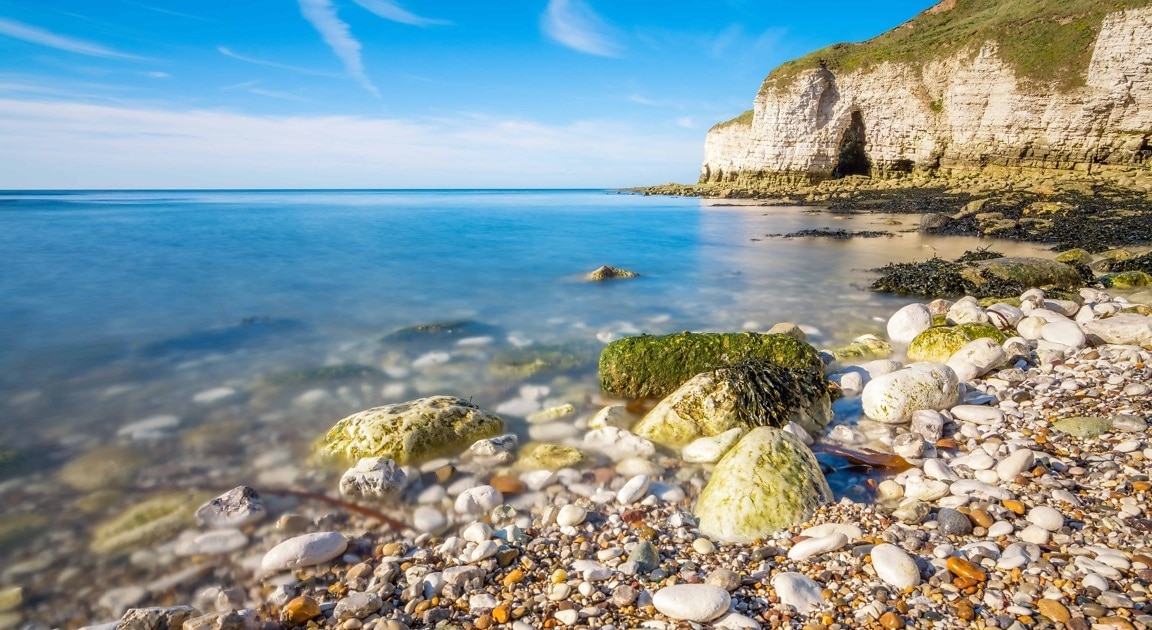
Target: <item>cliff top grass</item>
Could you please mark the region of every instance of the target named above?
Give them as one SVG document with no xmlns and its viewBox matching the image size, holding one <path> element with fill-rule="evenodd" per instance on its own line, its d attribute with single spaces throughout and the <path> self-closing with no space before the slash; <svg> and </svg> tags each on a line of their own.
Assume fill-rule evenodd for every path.
<svg viewBox="0 0 1152 630">
<path fill-rule="evenodd" d="M 1038 84 L 1054 85 L 1062 91 L 1084 86 L 1094 44 L 1105 16 L 1116 11 L 1147 6 L 1151 0 L 945 0 L 905 23 L 870 40 L 854 44 L 836 44 L 783 64 L 771 72 L 761 87 L 761 93 L 784 88 L 802 73 L 823 66 L 834 72 L 850 72 L 868 69 L 884 62 L 922 63 L 963 52 L 974 55 L 987 41 L 997 45 L 1000 58 L 1013 68 L 1018 78 Z"/>
<path fill-rule="evenodd" d="M 715 124 L 711 129 L 714 130 L 734 125 L 751 126 L 755 110 L 749 109 L 732 119 Z"/>
</svg>

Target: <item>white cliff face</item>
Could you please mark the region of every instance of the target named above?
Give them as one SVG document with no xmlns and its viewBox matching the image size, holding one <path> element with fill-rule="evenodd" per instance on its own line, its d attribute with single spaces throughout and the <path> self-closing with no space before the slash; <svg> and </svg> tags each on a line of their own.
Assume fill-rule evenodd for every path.
<svg viewBox="0 0 1152 630">
<path fill-rule="evenodd" d="M 922 169 L 997 166 L 1091 170 L 1101 165 L 1142 163 L 1152 156 L 1152 6 L 1109 14 L 1104 20 L 1095 44 L 1084 87 L 1065 92 L 1017 79 L 1012 69 L 1000 59 L 993 44 L 924 64 L 886 63 L 863 70 L 839 75 L 823 67 L 806 72 L 781 89 L 766 88 L 756 97 L 751 125 L 734 122 L 714 128 L 707 136 L 702 181 L 789 177 L 823 179 L 834 174 L 852 174 L 851 165 L 842 160 L 842 140 L 859 133 L 872 174 Z"/>
</svg>

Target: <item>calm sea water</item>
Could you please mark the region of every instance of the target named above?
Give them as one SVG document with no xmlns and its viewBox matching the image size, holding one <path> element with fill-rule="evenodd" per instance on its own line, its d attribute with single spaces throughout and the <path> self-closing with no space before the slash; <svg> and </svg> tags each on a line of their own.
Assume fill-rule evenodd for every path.
<svg viewBox="0 0 1152 630">
<path fill-rule="evenodd" d="M 863 333 L 881 331 L 885 317 L 908 300 L 868 292 L 869 269 L 891 261 L 954 255 L 985 244 L 973 239 L 925 238 L 915 233 L 916 217 L 840 216 L 806 209 L 710 205 L 697 199 L 621 195 L 608 191 L 183 191 L 0 192 L 0 446 L 23 453 L 16 466 L 0 466 L 0 553 L 11 562 L 3 581 L 40 581 L 47 593 L 71 582 L 48 567 L 85 565 L 92 525 L 140 499 L 133 491 L 84 502 L 91 482 L 59 473 L 78 457 L 118 444 L 140 453 L 128 482 L 136 487 L 300 483 L 308 444 L 345 414 L 430 394 L 456 394 L 513 417 L 552 402 L 573 402 L 585 416 L 605 404 L 596 387 L 595 356 L 607 340 L 643 332 L 766 330 L 780 320 L 802 324 L 817 346 L 831 346 Z M 503 353 L 557 347 L 582 353 L 585 359 L 549 373 L 493 371 Z M 416 342 L 380 341 L 397 328 L 449 320 L 472 321 L 467 337 L 434 337 Z M 765 235 L 820 227 L 891 230 L 893 238 L 843 240 L 769 238 Z M 605 283 L 586 283 L 581 276 L 603 264 L 631 269 L 643 277 Z M 12 530 L 7 519 L 41 514 L 51 526 Z M 1029 245 L 996 244 L 1009 255 L 1035 252 Z M 349 373 L 308 372 L 325 365 L 357 366 Z M 152 429 L 122 431 L 145 419 Z M 90 478 L 108 474 L 97 461 Z"/>
</svg>

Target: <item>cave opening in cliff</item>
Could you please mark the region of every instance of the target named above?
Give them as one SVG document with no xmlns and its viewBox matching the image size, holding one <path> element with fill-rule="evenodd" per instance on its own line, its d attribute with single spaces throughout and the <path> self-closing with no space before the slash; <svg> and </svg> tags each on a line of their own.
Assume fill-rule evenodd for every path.
<svg viewBox="0 0 1152 630">
<path fill-rule="evenodd" d="M 850 124 L 842 134 L 838 149 L 838 160 L 831 176 L 836 179 L 854 175 L 871 176 L 871 164 L 865 149 L 865 127 L 861 112 L 857 110 L 852 112 Z"/>
</svg>

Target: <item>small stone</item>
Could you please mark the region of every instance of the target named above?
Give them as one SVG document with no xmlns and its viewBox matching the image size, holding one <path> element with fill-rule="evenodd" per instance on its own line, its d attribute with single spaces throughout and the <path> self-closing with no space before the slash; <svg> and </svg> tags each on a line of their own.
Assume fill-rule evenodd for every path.
<svg viewBox="0 0 1152 630">
<path fill-rule="evenodd" d="M 339 532 L 317 532 L 291 538 L 277 545 L 265 554 L 261 563 L 262 572 L 267 574 L 320 564 L 333 560 L 343 554 L 347 547 L 347 539 Z"/>
<path fill-rule="evenodd" d="M 788 558 L 794 561 L 804 561 L 812 557 L 837 550 L 845 546 L 849 540 L 843 533 L 835 533 L 830 535 L 818 538 L 810 538 L 795 544 L 788 552 Z"/>
<path fill-rule="evenodd" d="M 636 600 L 639 594 L 637 590 L 631 586 L 626 584 L 621 584 L 614 588 L 610 597 L 610 602 L 616 607 L 621 608 L 632 605 Z"/>
<path fill-rule="evenodd" d="M 525 482 L 515 476 L 507 475 L 498 475 L 492 477 L 489 481 L 489 485 L 497 489 L 503 495 L 516 495 L 523 494 L 527 489 Z"/>
<path fill-rule="evenodd" d="M 564 609 L 557 611 L 554 615 L 554 617 L 563 624 L 568 626 L 575 625 L 579 620 L 579 611 L 575 609 Z"/>
<path fill-rule="evenodd" d="M 937 520 L 941 532 L 947 535 L 965 536 L 972 533 L 973 526 L 971 521 L 968 516 L 954 509 L 948 508 L 942 508 L 937 515 Z"/>
<path fill-rule="evenodd" d="M 1060 602 L 1052 599 L 1044 598 L 1036 602 L 1039 613 L 1051 620 L 1060 623 L 1067 623 L 1071 618 L 1071 614 L 1067 608 Z"/>
<path fill-rule="evenodd" d="M 679 584 L 662 588 L 653 594 L 652 603 L 659 612 L 676 620 L 702 622 L 708 622 L 727 612 L 731 601 L 730 593 L 719 587 L 708 584 Z"/>
<path fill-rule="evenodd" d="M 900 589 L 908 588 L 920 584 L 921 578 L 915 560 L 903 550 L 895 545 L 886 543 L 875 546 L 871 551 L 871 560 L 878 576 L 886 583 Z"/>
<path fill-rule="evenodd" d="M 711 584 L 732 592 L 741 585 L 741 579 L 739 574 L 729 569 L 721 567 L 716 569 L 709 573 L 705 580 L 706 584 Z"/>
<path fill-rule="evenodd" d="M 503 496 L 501 492 L 491 485 L 481 485 L 464 491 L 456 499 L 454 508 L 457 513 L 478 516 L 488 513 L 503 503 Z"/>
<path fill-rule="evenodd" d="M 888 611 L 881 615 L 878 621 L 881 626 L 889 630 L 897 630 L 905 627 L 905 622 L 902 616 L 892 611 Z"/>
<path fill-rule="evenodd" d="M 288 602 L 281 611 L 280 616 L 281 622 L 289 626 L 301 626 L 306 624 L 310 620 L 322 614 L 321 610 L 317 601 L 310 597 L 306 596 L 299 596 Z"/>
<path fill-rule="evenodd" d="M 947 569 L 955 576 L 968 579 L 977 582 L 982 582 L 987 579 L 987 575 L 985 571 L 978 566 L 963 558 L 955 556 L 948 558 L 946 562 Z"/>
<path fill-rule="evenodd" d="M 1028 512 L 1026 519 L 1027 521 L 1048 531 L 1053 532 L 1059 531 L 1064 523 L 1064 517 L 1056 509 L 1046 506 L 1037 506 Z"/>
<path fill-rule="evenodd" d="M 587 516 L 587 512 L 583 507 L 573 504 L 569 504 L 560 508 L 556 518 L 557 525 L 562 526 L 575 526 L 583 523 Z"/>
<path fill-rule="evenodd" d="M 369 592 L 357 592 L 348 594 L 338 602 L 333 610 L 334 617 L 339 620 L 350 619 L 363 619 L 380 610 L 383 604 L 380 594 Z"/>
<path fill-rule="evenodd" d="M 1047 544 L 1050 539 L 1051 535 L 1050 531 L 1037 525 L 1033 524 L 1026 527 L 1017 534 L 1018 538 L 1023 541 L 1039 545 Z"/>
<path fill-rule="evenodd" d="M 715 546 L 711 541 L 706 538 L 698 538 L 693 541 L 692 546 L 696 552 L 702 555 L 708 555 L 715 552 Z"/>
<path fill-rule="evenodd" d="M 635 564 L 639 573 L 643 574 L 647 574 L 659 567 L 660 563 L 660 557 L 657 549 L 649 540 L 642 540 L 636 544 L 629 556 L 628 561 Z"/>
<path fill-rule="evenodd" d="M 239 486 L 209 501 L 198 508 L 195 514 L 196 521 L 204 526 L 216 528 L 240 528 L 259 521 L 267 516 L 267 512 L 262 500 L 254 489 L 246 486 Z"/>
<path fill-rule="evenodd" d="M 956 616 L 963 621 L 972 621 L 975 617 L 975 609 L 972 603 L 965 599 L 961 599 L 956 605 Z"/>
<path fill-rule="evenodd" d="M 823 586 L 805 575 L 795 572 L 785 572 L 778 574 L 772 578 L 772 587 L 782 603 L 793 607 L 801 614 L 809 614 L 813 611 L 824 606 L 826 602 Z"/>
<path fill-rule="evenodd" d="M 640 500 L 647 494 L 650 483 L 650 478 L 646 475 L 638 475 L 633 477 L 621 487 L 616 496 L 616 501 L 622 505 L 630 505 Z"/>
<path fill-rule="evenodd" d="M 1021 501 L 1013 499 L 1006 499 L 1001 502 L 1003 506 L 1010 511 L 1018 515 L 1025 515 L 1026 507 Z"/>
<path fill-rule="evenodd" d="M 379 499 L 389 498 L 398 494 L 407 483 L 406 473 L 391 459 L 384 457 L 366 457 L 360 459 L 356 465 L 346 471 L 340 479 L 339 488 L 342 495 L 350 497 L 361 497 Z"/>
</svg>

